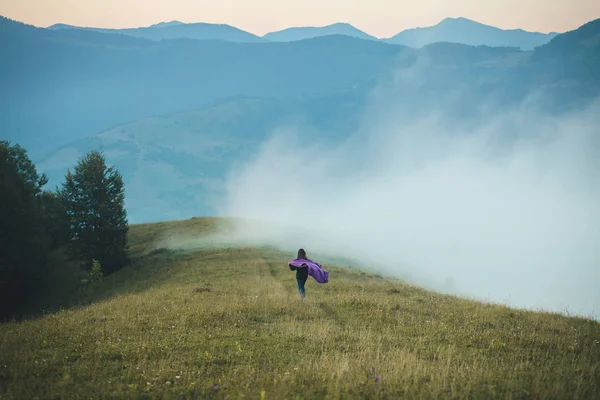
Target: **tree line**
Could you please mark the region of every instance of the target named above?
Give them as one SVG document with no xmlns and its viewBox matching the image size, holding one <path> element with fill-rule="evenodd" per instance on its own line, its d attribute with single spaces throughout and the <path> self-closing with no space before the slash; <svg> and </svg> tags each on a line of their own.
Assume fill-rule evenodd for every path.
<svg viewBox="0 0 600 400">
<path fill-rule="evenodd" d="M 107 165 L 103 152 L 91 151 L 79 159 L 73 170 L 68 170 L 61 185 L 54 190 L 45 190 L 48 180 L 45 174 L 39 174 L 36 167 L 27 155 L 27 151 L 18 144 L 12 145 L 7 141 L 0 141 L 0 318 L 4 319 L 12 315 L 43 286 L 45 272 L 48 267 L 48 257 L 51 252 L 64 248 L 70 258 L 78 261 L 83 269 L 92 273 L 106 275 L 118 270 L 129 262 L 127 255 L 127 233 L 128 229 L 123 178 L 118 169 Z"/>
</svg>

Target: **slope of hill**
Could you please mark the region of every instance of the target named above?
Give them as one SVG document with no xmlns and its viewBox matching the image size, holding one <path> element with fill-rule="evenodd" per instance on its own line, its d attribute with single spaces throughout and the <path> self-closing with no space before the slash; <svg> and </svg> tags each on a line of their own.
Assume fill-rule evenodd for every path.
<svg viewBox="0 0 600 400">
<path fill-rule="evenodd" d="M 116 127 L 99 134 L 61 146 L 40 159 L 37 166 L 49 176 L 49 187 L 62 184 L 68 168 L 72 168 L 78 159 L 91 149 L 103 148 L 108 161 L 119 169 L 124 177 L 130 222 L 152 221 L 189 218 L 194 215 L 214 215 L 225 184 L 226 174 L 233 165 L 247 160 L 265 138 L 279 129 L 301 129 L 305 138 L 318 137 L 322 140 L 327 137 L 338 141 L 357 129 L 358 115 L 364 100 L 361 90 L 353 93 L 333 93 L 326 96 L 281 100 L 274 99 L 238 98 L 221 101 L 199 110 L 149 118 Z"/>
<path fill-rule="evenodd" d="M 549 42 L 557 33 L 546 34 L 535 32 L 530 32 L 519 29 L 511 30 L 504 30 L 491 26 L 483 24 L 464 18 L 446 18 L 435 26 L 410 29 L 403 31 L 385 41 L 389 43 L 398 44 L 419 48 L 431 43 L 442 42 L 458 43 L 475 46 L 484 45 L 494 47 L 516 47 L 525 50 L 529 50 Z"/>
<path fill-rule="evenodd" d="M 598 60 L 600 57 L 600 18 L 583 25 L 575 30 L 567 32 L 552 39 L 548 44 L 541 46 L 535 50 L 533 59 L 542 62 L 558 61 L 566 59 L 570 63 L 580 62 L 585 58 L 592 60 Z M 595 69 L 597 73 L 599 69 Z"/>
<path fill-rule="evenodd" d="M 293 27 L 278 31 L 269 33 L 263 36 L 264 39 L 275 42 L 288 42 L 330 35 L 344 35 L 367 40 L 379 40 L 347 23 L 337 23 L 331 25 L 320 27 Z"/>
<path fill-rule="evenodd" d="M 178 222 L 131 226 L 129 242 L 134 263 L 78 295 L 62 310 L 18 323 L 0 324 L 0 395 L 3 399 L 96 397 L 131 398 L 317 398 L 599 398 L 600 323 L 553 314 L 526 312 L 437 294 L 357 270 L 326 264 L 331 282 L 319 286 L 311 277 L 307 284 L 307 300 L 299 302 L 294 274 L 285 265 L 295 255 L 273 250 L 212 246 L 208 233 L 217 231 L 217 220 L 196 219 Z M 164 248 L 165 239 L 178 240 L 185 237 L 197 245 L 184 251 Z"/>
<path fill-rule="evenodd" d="M 168 23 L 161 23 L 147 27 L 119 29 L 111 29 L 73 26 L 64 24 L 54 24 L 47 29 L 56 30 L 61 30 L 65 29 L 91 31 L 106 33 L 119 34 L 158 41 L 168 39 L 185 39 L 208 40 L 220 40 L 245 43 L 253 43 L 265 41 L 255 35 L 232 26 L 224 24 L 196 23 L 187 24 L 176 21 Z"/>
<path fill-rule="evenodd" d="M 570 31 L 556 37 L 546 45 L 536 48 L 531 58 L 532 63 L 538 72 L 532 81 L 544 82 L 540 86 L 544 93 L 543 98 L 555 103 L 562 107 L 567 103 L 575 107 L 597 99 L 600 93 L 600 51 L 600 19 L 596 19 L 585 24 L 576 30 Z"/>
</svg>

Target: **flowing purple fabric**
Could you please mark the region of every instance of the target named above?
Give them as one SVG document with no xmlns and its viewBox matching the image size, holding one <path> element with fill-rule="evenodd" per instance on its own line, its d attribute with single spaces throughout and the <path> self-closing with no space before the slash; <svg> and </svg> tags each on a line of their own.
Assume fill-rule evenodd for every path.
<svg viewBox="0 0 600 400">
<path fill-rule="evenodd" d="M 328 283 L 328 271 L 322 269 L 321 265 L 313 261 L 306 259 L 294 259 L 288 264 L 297 267 L 308 267 L 308 274 L 314 278 L 318 283 Z"/>
</svg>

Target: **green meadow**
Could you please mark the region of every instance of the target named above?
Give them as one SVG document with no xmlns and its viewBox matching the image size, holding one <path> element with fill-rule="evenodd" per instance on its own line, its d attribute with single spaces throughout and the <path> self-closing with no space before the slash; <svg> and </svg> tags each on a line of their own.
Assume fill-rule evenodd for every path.
<svg viewBox="0 0 600 400">
<path fill-rule="evenodd" d="M 306 301 L 299 301 L 294 273 L 286 265 L 294 255 L 264 248 L 196 248 L 184 252 L 161 248 L 160 243 L 171 234 L 201 237 L 216 231 L 218 220 L 198 218 L 192 220 L 130 226 L 129 242 L 132 264 L 96 283 L 73 290 L 80 282 L 68 282 L 64 270 L 74 267 L 58 252 L 52 256 L 54 268 L 47 274 L 55 289 L 39 294 L 37 301 L 48 305 L 46 312 L 0 325 L 0 399 L 339 399 L 447 398 L 452 399 L 600 399 L 600 324 L 595 321 L 549 313 L 524 311 L 442 295 L 356 269 L 326 264 L 331 283 L 320 285 L 309 277 Z"/>
</svg>

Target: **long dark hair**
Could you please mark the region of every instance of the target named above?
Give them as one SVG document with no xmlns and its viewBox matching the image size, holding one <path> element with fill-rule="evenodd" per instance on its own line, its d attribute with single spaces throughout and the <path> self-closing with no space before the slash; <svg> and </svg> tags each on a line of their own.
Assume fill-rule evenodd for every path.
<svg viewBox="0 0 600 400">
<path fill-rule="evenodd" d="M 301 248 L 301 249 L 298 250 L 297 258 L 300 259 L 307 259 L 307 256 L 305 250 Z"/>
</svg>

